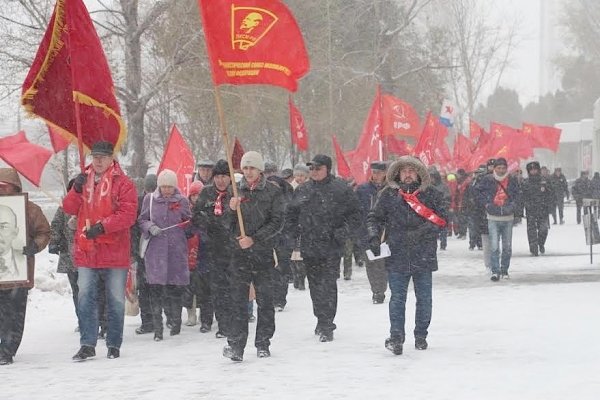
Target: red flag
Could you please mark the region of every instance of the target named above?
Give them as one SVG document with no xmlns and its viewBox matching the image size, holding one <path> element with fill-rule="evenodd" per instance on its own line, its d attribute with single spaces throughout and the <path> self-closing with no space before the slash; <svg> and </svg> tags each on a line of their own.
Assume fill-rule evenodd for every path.
<svg viewBox="0 0 600 400">
<path fill-rule="evenodd" d="M 348 163 L 345 158 L 341 148 L 338 143 L 335 135 L 333 135 L 332 138 L 334 150 L 335 150 L 337 166 L 337 174 L 341 177 L 347 179 L 353 177 Z"/>
<path fill-rule="evenodd" d="M 454 164 L 457 169 L 461 168 L 466 170 L 470 169 L 468 163 L 471 158 L 472 154 L 471 150 L 473 146 L 471 140 L 462 134 L 458 134 L 454 143 L 454 147 L 453 158 Z"/>
<path fill-rule="evenodd" d="M 408 155 L 412 153 L 413 149 L 406 141 L 400 140 L 393 136 L 388 136 L 386 139 L 386 149 L 389 153 L 394 154 L 400 156 Z"/>
<path fill-rule="evenodd" d="M 447 163 L 451 161 L 451 157 L 445 140 L 447 136 L 447 128 L 439 122 L 439 119 L 434 117 L 430 111 L 427 116 L 423 131 L 412 153 L 421 160 L 426 165 L 432 165 L 436 163 L 445 167 Z"/>
<path fill-rule="evenodd" d="M 359 140 L 358 144 L 350 161 L 350 168 L 356 183 L 359 184 L 366 182 L 369 178 L 370 162 L 383 159 L 383 144 L 381 138 L 382 119 L 381 118 L 381 99 L 380 90 L 378 86 L 376 95 L 368 116 L 364 124 L 361 136 Z"/>
<path fill-rule="evenodd" d="M 56 4 L 49 24 L 28 74 L 23 84 L 21 102 L 29 114 L 40 118 L 67 137 L 72 136 L 77 139 L 75 102 L 79 104 L 83 146 L 90 147 L 99 140 L 109 141 L 118 149 L 126 137 L 125 125 L 120 115 L 119 107 L 114 94 L 114 89 L 109 67 L 96 31 L 82 0 L 58 0 Z"/>
<path fill-rule="evenodd" d="M 49 150 L 41 146 L 30 143 L 27 139 L 24 131 L 19 131 L 17 134 L 0 138 L 0 156 L 3 160 L 36 186 L 40 186 L 41 175 L 45 166 L 53 153 Z"/>
<path fill-rule="evenodd" d="M 178 178 L 178 187 L 183 194 L 187 196 L 193 177 L 195 163 L 193 154 L 180 132 L 175 124 L 173 124 L 158 171 L 158 173 L 165 169 L 169 169 L 175 172 Z"/>
<path fill-rule="evenodd" d="M 550 149 L 554 152 L 558 151 L 561 132 L 561 129 L 548 126 L 544 126 L 527 123 L 523 123 L 523 133 L 528 136 L 533 147 L 546 148 Z"/>
<path fill-rule="evenodd" d="M 485 134 L 485 132 L 481 126 L 476 122 L 472 120 L 470 120 L 470 133 L 469 131 L 471 141 L 475 143 L 479 141 L 481 136 Z"/>
<path fill-rule="evenodd" d="M 57 129 L 53 129 L 51 125 L 47 125 L 49 135 L 52 146 L 55 154 L 66 149 L 70 145 L 70 140 L 66 139 Z"/>
<path fill-rule="evenodd" d="M 419 120 L 419 116 L 410 104 L 389 94 L 382 94 L 382 115 L 383 127 L 382 129 L 383 135 L 394 135 L 416 137 L 420 137 L 421 131 Z"/>
<path fill-rule="evenodd" d="M 519 130 L 503 124 L 492 122 L 490 125 L 490 131 L 491 137 L 488 152 L 489 158 L 497 158 L 499 157 L 525 159 L 531 157 L 533 154 L 531 145 L 526 135 L 525 135 Z"/>
<path fill-rule="evenodd" d="M 290 10 L 280 0 L 198 0 L 201 13 L 209 57 L 212 68 L 212 75 L 215 85 L 228 83 L 236 85 L 253 84 L 266 84 L 280 86 L 294 92 L 297 88 L 297 81 L 309 71 L 309 61 L 301 32 Z"/>
<path fill-rule="evenodd" d="M 293 144 L 295 144 L 300 151 L 308 151 L 308 137 L 306 129 L 302 115 L 299 110 L 295 107 L 290 95 L 289 100 L 290 128 L 291 138 Z"/>
<path fill-rule="evenodd" d="M 237 137 L 235 139 L 233 148 L 232 153 L 232 163 L 234 170 L 241 170 L 240 166 L 241 162 L 241 160 L 245 152 L 240 142 Z"/>
</svg>

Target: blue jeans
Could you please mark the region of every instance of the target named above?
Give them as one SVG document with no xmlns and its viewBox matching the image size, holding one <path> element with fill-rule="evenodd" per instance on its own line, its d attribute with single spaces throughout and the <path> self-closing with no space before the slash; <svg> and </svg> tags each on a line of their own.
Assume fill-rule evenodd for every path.
<svg viewBox="0 0 600 400">
<path fill-rule="evenodd" d="M 107 347 L 121 348 L 123 335 L 125 304 L 125 288 L 128 268 L 109 268 L 105 269 L 78 267 L 78 284 L 79 289 L 78 300 L 78 314 L 80 322 L 80 345 L 95 347 L 98 339 L 99 320 L 97 303 L 98 293 L 98 280 L 101 274 L 105 282 L 106 302 L 108 323 L 106 341 Z"/>
<path fill-rule="evenodd" d="M 491 269 L 493 274 L 507 273 L 510 265 L 510 260 L 512 252 L 512 238 L 513 220 L 507 221 L 494 221 L 488 219 L 488 225 L 491 256 Z M 502 253 L 500 257 L 500 240 L 502 240 Z"/>
<path fill-rule="evenodd" d="M 416 307 L 414 337 L 426 338 L 427 336 L 432 314 L 432 272 L 428 271 L 411 273 L 407 272 L 396 272 L 388 271 L 389 286 L 391 291 L 391 297 L 389 305 L 389 313 L 391 326 L 390 331 L 391 336 L 401 336 L 403 339 L 405 335 L 405 307 L 409 283 L 412 277 L 416 299 Z"/>
</svg>

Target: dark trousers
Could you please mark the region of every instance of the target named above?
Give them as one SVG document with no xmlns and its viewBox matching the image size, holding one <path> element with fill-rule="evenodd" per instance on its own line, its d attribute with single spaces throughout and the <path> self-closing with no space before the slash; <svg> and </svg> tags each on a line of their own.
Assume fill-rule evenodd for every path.
<svg viewBox="0 0 600 400">
<path fill-rule="evenodd" d="M 256 292 L 257 316 L 255 343 L 256 348 L 268 347 L 275 331 L 275 324 L 272 287 L 272 272 L 274 265 L 272 251 L 257 251 L 250 249 L 234 251 L 231 273 L 232 313 L 231 330 L 228 340 L 229 345 L 234 348 L 243 351 L 247 343 L 248 335 L 248 311 L 249 289 L 251 283 L 253 284 Z"/>
<path fill-rule="evenodd" d="M 305 290 L 306 271 L 303 261 L 296 260 L 290 263 L 294 281 L 294 288 L 302 290 Z"/>
<path fill-rule="evenodd" d="M 79 314 L 77 308 L 79 307 L 77 306 L 78 300 L 78 294 L 79 290 L 77 282 L 78 278 L 78 273 L 76 269 L 71 270 L 67 271 L 67 275 L 72 292 L 72 298 L 74 303 L 75 311 L 77 317 L 78 323 L 78 327 L 79 325 Z"/>
<path fill-rule="evenodd" d="M 466 236 L 468 227 L 468 219 L 466 214 L 462 211 L 457 211 L 456 214 L 456 220 L 457 228 L 455 228 L 455 233 L 456 231 L 459 236 Z"/>
<path fill-rule="evenodd" d="M 542 215 L 540 216 L 527 214 L 527 234 L 530 250 L 532 252 L 537 253 L 539 246 L 544 246 L 547 238 L 549 225 L 549 219 L 547 215 Z"/>
<path fill-rule="evenodd" d="M 7 357 L 12 357 L 16 354 L 21 342 L 23 334 L 27 303 L 28 289 L 24 288 L 15 288 L 13 289 L 0 290 L 0 355 Z"/>
<path fill-rule="evenodd" d="M 154 332 L 159 333 L 163 333 L 163 327 L 162 314 L 164 310 L 168 322 L 172 324 L 173 328 L 180 328 L 181 326 L 182 300 L 181 299 L 184 288 L 184 286 L 174 285 L 160 285 L 150 284 L 149 286 Z"/>
<path fill-rule="evenodd" d="M 552 213 L 553 223 L 557 224 L 557 209 L 558 211 L 559 222 L 560 220 L 561 224 L 564 220 L 564 199 L 562 196 L 556 198 L 555 206 L 553 207 L 552 208 Z"/>
<path fill-rule="evenodd" d="M 482 242 L 481 233 L 479 229 L 477 229 L 476 224 L 474 217 L 470 216 L 468 218 L 469 244 L 469 248 L 474 249 L 475 247 L 482 248 Z"/>
<path fill-rule="evenodd" d="M 576 198 L 576 218 L 577 224 L 580 224 L 581 222 L 581 213 L 583 206 L 583 201 L 582 199 L 578 200 Z M 588 214 L 587 207 L 583 210 L 584 215 L 585 214 Z"/>
<path fill-rule="evenodd" d="M 385 292 L 387 288 L 387 272 L 385 266 L 385 259 L 381 259 L 370 261 L 367 258 L 366 265 L 367 275 L 371 288 L 374 298 L 377 296 L 385 298 Z"/>
<path fill-rule="evenodd" d="M 207 254 L 210 273 L 212 303 L 216 320 L 218 324 L 218 331 L 228 337 L 230 332 L 232 313 L 231 294 L 231 274 L 230 270 L 231 256 L 231 252 L 222 252 L 209 250 Z"/>
<path fill-rule="evenodd" d="M 148 330 L 152 329 L 153 325 L 152 311 L 150 297 L 150 291 L 149 286 L 146 279 L 146 274 L 144 261 L 142 259 L 138 260 L 137 273 L 137 289 L 140 312 L 141 321 L 142 327 Z"/>
<path fill-rule="evenodd" d="M 440 243 L 440 249 L 446 249 L 447 247 L 447 241 L 448 231 L 446 227 L 440 229 L 439 237 Z"/>
<path fill-rule="evenodd" d="M 273 302 L 275 306 L 284 307 L 287 303 L 287 298 L 289 283 L 289 278 L 291 274 L 291 259 L 292 249 L 285 246 L 279 246 L 276 251 L 278 266 L 272 270 L 273 288 Z"/>
<path fill-rule="evenodd" d="M 196 298 L 196 307 L 200 307 L 200 322 L 205 325 L 212 326 L 214 312 L 211 294 L 211 279 L 210 272 L 201 272 L 196 269 L 190 272 L 190 284 L 186 286 L 183 292 L 182 299 L 183 307 L 189 308 L 193 308 L 194 295 Z"/>
<path fill-rule="evenodd" d="M 333 323 L 337 309 L 337 279 L 339 275 L 339 268 L 340 258 L 335 256 L 324 258 L 304 258 L 304 263 L 306 268 L 311 298 L 313 305 L 313 312 L 317 320 L 316 330 L 327 333 L 333 331 L 337 326 Z"/>
</svg>

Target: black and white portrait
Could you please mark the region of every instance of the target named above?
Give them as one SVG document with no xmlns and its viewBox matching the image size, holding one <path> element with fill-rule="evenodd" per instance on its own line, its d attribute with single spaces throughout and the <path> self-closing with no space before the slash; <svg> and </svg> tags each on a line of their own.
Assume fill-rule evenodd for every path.
<svg viewBox="0 0 600 400">
<path fill-rule="evenodd" d="M 22 196 L 2 196 L 0 199 L 0 283 L 20 281 L 24 281 L 28 279 L 27 259 L 23 252 L 23 248 L 26 242 L 26 231 L 25 204 Z"/>
</svg>

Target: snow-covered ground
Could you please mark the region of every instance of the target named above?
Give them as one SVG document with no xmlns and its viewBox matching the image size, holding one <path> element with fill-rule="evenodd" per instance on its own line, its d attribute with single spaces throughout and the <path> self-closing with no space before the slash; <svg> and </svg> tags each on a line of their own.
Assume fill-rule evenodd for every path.
<svg viewBox="0 0 600 400">
<path fill-rule="evenodd" d="M 54 273 L 56 258 L 44 251 L 37 259 L 37 287 L 31 291 L 24 338 L 14 364 L 0 369 L 0 398 L 5 399 L 200 399 L 378 399 L 382 398 L 439 399 L 579 399 L 598 399 L 600 395 L 600 300 L 600 254 L 591 266 L 582 227 L 572 224 L 552 227 L 547 244 L 547 255 L 536 258 L 530 258 L 524 225 L 514 228 L 511 280 L 492 283 L 485 272 L 481 260 L 481 252 L 467 250 L 468 242 L 450 238 L 447 251 L 440 253 L 440 270 L 434 274 L 434 310 L 427 351 L 416 351 L 409 336 L 402 356 L 394 356 L 382 347 L 389 330 L 387 304 L 373 306 L 364 268 L 355 267 L 352 281 L 339 280 L 339 303 L 335 341 L 321 344 L 313 333 L 315 324 L 308 291 L 300 292 L 290 287 L 287 309 L 276 315 L 276 330 L 269 359 L 257 359 L 251 335 L 243 363 L 234 363 L 220 355 L 225 339 L 215 339 L 214 333 L 200 334 L 197 327 L 183 327 L 182 334 L 157 343 L 152 340 L 152 335 L 137 336 L 133 331 L 139 324 L 139 317 L 127 317 L 121 359 L 106 360 L 104 344 L 99 342 L 96 359 L 83 363 L 72 363 L 71 358 L 78 348 L 78 334 L 73 332 L 76 324 L 66 276 Z M 407 309 L 407 332 L 412 332 L 415 297 L 411 295 Z M 568 208 L 567 220 L 572 222 L 574 209 Z"/>
</svg>

